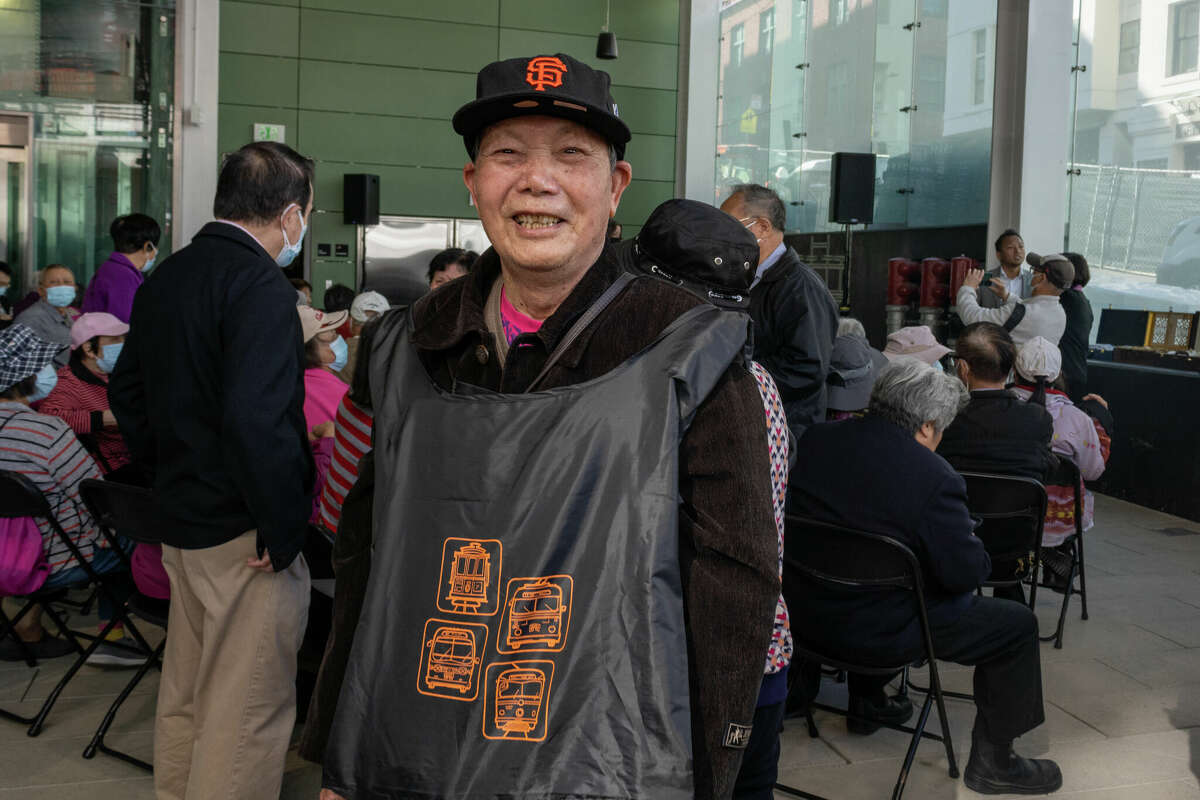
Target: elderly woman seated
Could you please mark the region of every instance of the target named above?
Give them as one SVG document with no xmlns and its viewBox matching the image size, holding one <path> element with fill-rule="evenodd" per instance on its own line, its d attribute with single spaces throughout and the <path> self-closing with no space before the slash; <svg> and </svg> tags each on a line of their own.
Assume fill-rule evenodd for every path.
<svg viewBox="0 0 1200 800">
<path fill-rule="evenodd" d="M 1061 787 L 1062 775 L 1054 761 L 1023 758 L 1013 753 L 1013 740 L 1044 722 L 1036 617 L 1029 608 L 1010 600 L 978 596 L 974 591 L 992 567 L 967 511 L 965 481 L 935 451 L 943 433 L 968 398 L 961 381 L 912 358 L 895 358 L 876 380 L 866 417 L 810 427 L 798 443 L 803 456 L 790 474 L 789 512 L 830 523 L 884 535 L 903 542 L 918 556 L 923 574 L 933 646 L 939 659 L 974 666 L 974 695 L 977 709 L 968 764 L 963 777 L 968 788 L 981 793 L 1049 793 Z M 783 587 L 789 607 L 805 611 L 792 620 L 797 642 L 856 663 L 903 664 L 923 656 L 922 634 L 915 607 L 902 589 L 867 592 L 828 589 L 805 578 L 789 555 L 799 538 L 791 535 L 786 542 Z M 866 680 L 850 688 L 863 695 Z"/>
</svg>

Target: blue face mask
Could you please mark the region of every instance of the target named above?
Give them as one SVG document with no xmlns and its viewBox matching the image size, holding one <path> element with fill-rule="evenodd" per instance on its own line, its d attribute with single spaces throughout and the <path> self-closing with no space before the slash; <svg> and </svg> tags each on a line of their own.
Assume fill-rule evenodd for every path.
<svg viewBox="0 0 1200 800">
<path fill-rule="evenodd" d="M 0 297 L 4 297 L 7 293 L 9 287 L 7 285 L 3 286 L 0 286 Z"/>
<path fill-rule="evenodd" d="M 301 250 L 303 241 L 307 230 L 307 222 L 301 214 L 302 229 L 296 243 L 289 242 L 285 226 L 283 229 L 284 247 L 276 258 L 276 263 L 281 267 L 287 267 L 292 263 Z M 283 213 L 286 217 L 287 210 Z"/>
<path fill-rule="evenodd" d="M 148 273 L 152 269 L 155 264 L 157 256 L 157 247 L 154 251 L 155 254 L 146 260 L 141 270 L 143 274 Z"/>
<path fill-rule="evenodd" d="M 335 356 L 335 360 L 330 366 L 335 371 L 339 372 L 345 368 L 348 362 L 348 346 L 340 335 L 329 345 Z"/>
<path fill-rule="evenodd" d="M 76 288 L 73 286 L 53 286 L 46 289 L 46 298 L 48 303 L 55 308 L 62 308 L 68 306 L 75 300 L 76 294 Z"/>
<path fill-rule="evenodd" d="M 115 368 L 119 356 L 123 347 L 123 342 L 102 345 L 102 353 L 97 359 L 97 365 L 100 370 L 107 374 L 111 374 Z"/>
<path fill-rule="evenodd" d="M 33 394 L 27 398 L 29 402 L 37 402 L 47 397 L 55 387 L 58 379 L 54 363 L 52 362 L 42 367 L 36 374 L 36 388 Z"/>
</svg>

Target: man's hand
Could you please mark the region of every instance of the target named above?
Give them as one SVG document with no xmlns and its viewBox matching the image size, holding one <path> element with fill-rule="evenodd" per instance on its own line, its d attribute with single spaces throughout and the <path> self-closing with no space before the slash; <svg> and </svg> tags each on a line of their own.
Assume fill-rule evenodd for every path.
<svg viewBox="0 0 1200 800">
<path fill-rule="evenodd" d="M 1090 400 L 1097 402 L 1105 408 L 1108 409 L 1109 405 L 1105 399 L 1096 394 L 1087 394 L 1082 399 L 1083 403 Z"/>
<path fill-rule="evenodd" d="M 312 428 L 309 434 L 310 441 L 315 441 L 324 438 L 329 438 L 334 436 L 334 421 L 326 421 Z"/>
<path fill-rule="evenodd" d="M 107 409 L 102 411 L 102 427 L 117 427 L 118 423 L 112 411 Z"/>
<path fill-rule="evenodd" d="M 344 797 L 328 789 L 322 789 L 319 796 L 318 800 L 345 800 Z"/>
<path fill-rule="evenodd" d="M 968 287 L 974 290 L 979 288 L 983 279 L 985 272 L 983 269 L 969 269 L 963 281 L 963 285 Z"/>
<path fill-rule="evenodd" d="M 262 572 L 273 573 L 274 571 L 269 552 L 265 548 L 262 557 L 257 559 L 253 558 L 247 558 L 247 566 Z"/>
<path fill-rule="evenodd" d="M 1009 297 L 1010 293 L 1005 283 L 997 278 L 994 277 L 989 279 L 988 288 L 996 294 L 1002 302 L 1006 302 Z"/>
</svg>

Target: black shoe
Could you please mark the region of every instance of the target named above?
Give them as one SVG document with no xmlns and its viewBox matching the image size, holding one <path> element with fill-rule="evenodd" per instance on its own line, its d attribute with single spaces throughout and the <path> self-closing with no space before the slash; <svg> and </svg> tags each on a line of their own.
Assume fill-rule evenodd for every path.
<svg viewBox="0 0 1200 800">
<path fill-rule="evenodd" d="M 52 659 L 75 653 L 75 647 L 66 639 L 43 634 L 42 638 L 35 642 L 25 642 L 25 646 L 36 660 Z M 24 651 L 10 635 L 0 642 L 0 661 L 25 661 Z"/>
<path fill-rule="evenodd" d="M 1042 585 L 1060 594 L 1066 594 L 1073 556 L 1062 551 L 1057 548 L 1047 548 L 1042 551 L 1042 562 L 1043 568 Z"/>
<path fill-rule="evenodd" d="M 904 695 L 898 695 L 891 697 L 884 695 L 880 698 L 868 698 L 851 695 L 849 701 L 847 727 L 850 732 L 861 735 L 868 735 L 874 733 L 885 723 L 893 725 L 902 725 L 912 717 L 914 709 L 910 699 Z"/>
<path fill-rule="evenodd" d="M 1053 793 L 1062 787 L 1062 774 L 1057 764 L 1053 760 L 1024 758 L 1014 753 L 1010 744 L 1002 746 L 987 742 L 975 735 L 964 777 L 964 783 L 970 789 L 981 794 L 1021 794 L 1036 795 Z"/>
</svg>

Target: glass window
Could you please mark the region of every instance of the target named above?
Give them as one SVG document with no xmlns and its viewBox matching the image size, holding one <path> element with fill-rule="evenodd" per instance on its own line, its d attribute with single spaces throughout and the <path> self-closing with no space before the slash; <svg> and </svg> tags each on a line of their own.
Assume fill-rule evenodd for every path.
<svg viewBox="0 0 1200 800">
<path fill-rule="evenodd" d="M 842 25 L 849 19 L 849 0 L 832 0 L 832 16 L 834 25 Z"/>
<path fill-rule="evenodd" d="M 944 100 L 946 77 L 946 67 L 945 58 L 939 55 L 921 55 L 918 61 L 918 71 L 917 102 L 918 108 L 933 111 L 944 111 L 945 104 Z"/>
<path fill-rule="evenodd" d="M 1138 69 L 1139 56 L 1140 20 L 1133 20 L 1121 24 L 1120 31 L 1120 46 L 1118 62 L 1118 74 L 1136 73 Z"/>
<path fill-rule="evenodd" d="M 739 66 L 743 63 L 744 57 L 745 33 L 744 24 L 740 24 L 733 28 L 731 42 L 731 56 L 733 64 Z"/>
<path fill-rule="evenodd" d="M 1170 38 L 1170 58 L 1168 74 L 1172 76 L 1197 70 L 1198 43 L 1200 45 L 1200 0 L 1189 0 L 1185 2 L 1175 3 L 1169 6 Z"/>
<path fill-rule="evenodd" d="M 774 7 L 760 14 L 759 19 L 759 51 L 765 53 L 770 53 L 772 49 L 774 41 Z"/>
<path fill-rule="evenodd" d="M 980 29 L 973 32 L 973 70 L 972 93 L 972 104 L 977 106 L 983 104 L 986 99 L 987 53 L 987 38 L 985 30 Z"/>
</svg>

